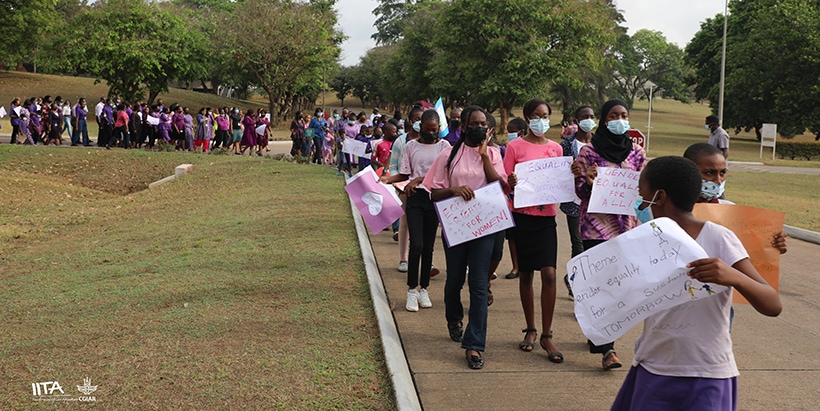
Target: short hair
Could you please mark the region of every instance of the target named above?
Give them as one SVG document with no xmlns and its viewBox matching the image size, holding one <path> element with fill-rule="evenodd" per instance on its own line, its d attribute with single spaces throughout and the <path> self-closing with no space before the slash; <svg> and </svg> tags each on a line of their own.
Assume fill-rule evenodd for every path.
<svg viewBox="0 0 820 411">
<path fill-rule="evenodd" d="M 683 154 L 683 158 L 684 157 L 696 163 L 701 159 L 705 157 L 717 154 L 723 155 L 722 151 L 712 144 L 702 142 L 693 144 L 688 147 Z"/>
<path fill-rule="evenodd" d="M 527 101 L 524 105 L 522 109 L 523 113 L 525 117 L 530 117 L 534 112 L 540 105 L 546 105 L 548 109 L 548 114 L 552 114 L 551 106 L 545 101 L 538 98 L 534 98 Z"/>
<path fill-rule="evenodd" d="M 588 109 L 592 111 L 594 116 L 594 110 L 591 106 L 585 105 L 583 105 L 575 109 L 574 116 L 574 118 L 577 120 L 580 116 L 581 111 Z"/>
<path fill-rule="evenodd" d="M 672 203 L 677 208 L 682 211 L 691 212 L 700 195 L 702 183 L 701 174 L 695 163 L 685 157 L 671 156 L 665 156 L 656 158 L 648 162 L 641 174 L 652 190 L 664 190 Z"/>
<path fill-rule="evenodd" d="M 511 126 L 515 128 L 516 131 L 527 130 L 528 126 L 525 120 L 519 117 L 514 118 L 508 122 L 507 126 L 507 130 L 509 130 Z"/>
<path fill-rule="evenodd" d="M 719 119 L 717 116 L 713 115 L 710 115 L 706 117 L 706 122 L 711 124 L 712 123 L 720 124 L 719 123 Z"/>
<path fill-rule="evenodd" d="M 421 122 L 423 123 L 430 120 L 435 120 L 440 126 L 441 122 L 441 121 L 439 116 L 436 110 L 425 110 L 422 114 L 421 118 Z"/>
</svg>

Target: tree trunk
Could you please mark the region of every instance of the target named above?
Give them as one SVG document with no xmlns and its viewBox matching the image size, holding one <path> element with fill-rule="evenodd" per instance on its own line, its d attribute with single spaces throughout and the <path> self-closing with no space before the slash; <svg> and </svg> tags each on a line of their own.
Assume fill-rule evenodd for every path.
<svg viewBox="0 0 820 411">
<path fill-rule="evenodd" d="M 24 66 L 22 61 L 21 61 L 17 63 L 17 65 L 15 71 L 22 72 L 27 72 L 27 70 Z"/>
<path fill-rule="evenodd" d="M 221 84 L 218 80 L 214 79 L 212 79 L 211 82 L 211 93 L 215 95 L 218 95 Z"/>
<path fill-rule="evenodd" d="M 500 119 L 500 123 L 497 123 L 496 128 L 496 134 L 500 134 L 498 133 L 499 127 L 503 131 L 506 127 L 509 117 L 509 109 L 505 106 L 503 102 L 499 102 Z"/>
</svg>

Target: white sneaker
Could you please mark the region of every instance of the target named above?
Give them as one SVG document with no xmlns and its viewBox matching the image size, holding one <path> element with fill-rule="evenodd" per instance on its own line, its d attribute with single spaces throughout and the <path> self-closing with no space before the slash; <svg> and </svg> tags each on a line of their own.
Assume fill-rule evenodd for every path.
<svg viewBox="0 0 820 411">
<path fill-rule="evenodd" d="M 432 307 L 432 303 L 429 297 L 429 296 L 427 289 L 423 289 L 423 288 L 419 290 L 418 295 L 418 305 L 422 308 L 430 308 Z"/>
<path fill-rule="evenodd" d="M 415 289 L 409 289 L 407 293 L 406 304 L 406 310 L 411 312 L 415 312 L 419 311 L 419 292 Z"/>
<path fill-rule="evenodd" d="M 408 263 L 406 262 L 400 262 L 397 269 L 400 272 L 407 272 L 408 270 Z"/>
</svg>

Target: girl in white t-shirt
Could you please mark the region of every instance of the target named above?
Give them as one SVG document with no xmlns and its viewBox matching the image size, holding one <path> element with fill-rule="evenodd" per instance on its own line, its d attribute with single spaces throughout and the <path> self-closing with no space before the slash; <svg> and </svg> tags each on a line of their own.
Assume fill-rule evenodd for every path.
<svg viewBox="0 0 820 411">
<path fill-rule="evenodd" d="M 780 315 L 782 306 L 779 296 L 753 267 L 744 248 L 733 232 L 719 225 L 695 219 L 691 212 L 701 190 L 700 172 L 695 164 L 686 158 L 669 156 L 650 161 L 642 172 L 639 183 L 639 199 L 636 203 L 637 216 L 643 223 L 659 216 L 671 218 L 703 247 L 710 257 L 689 263 L 689 276 L 701 282 L 728 286 L 726 290 L 710 297 L 691 301 L 646 318 L 642 333 L 635 342 L 635 354 L 632 366 L 611 409 L 616 410 L 737 410 L 737 366 L 734 359 L 729 331 L 729 317 L 733 287 L 746 298 L 757 311 L 768 316 Z"/>
</svg>

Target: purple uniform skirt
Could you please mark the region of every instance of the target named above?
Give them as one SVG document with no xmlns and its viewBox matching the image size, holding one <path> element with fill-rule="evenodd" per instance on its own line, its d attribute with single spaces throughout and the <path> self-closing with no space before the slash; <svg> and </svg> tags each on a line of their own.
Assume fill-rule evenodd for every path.
<svg viewBox="0 0 820 411">
<path fill-rule="evenodd" d="M 632 366 L 612 406 L 610 411 L 648 411 L 665 410 L 730 411 L 737 411 L 737 378 L 718 379 L 694 377 L 677 377 L 652 374 L 640 366 Z"/>
</svg>

